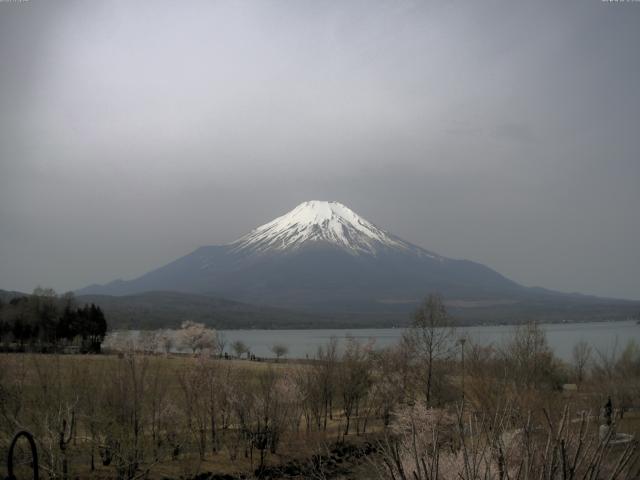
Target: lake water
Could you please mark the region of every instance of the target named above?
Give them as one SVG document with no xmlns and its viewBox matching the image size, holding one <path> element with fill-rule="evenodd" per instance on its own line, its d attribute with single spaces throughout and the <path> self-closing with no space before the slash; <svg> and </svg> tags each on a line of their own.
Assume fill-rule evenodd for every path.
<svg viewBox="0 0 640 480">
<path fill-rule="evenodd" d="M 297 330 L 227 330 L 221 331 L 227 342 L 226 351 L 230 351 L 230 344 L 236 340 L 241 340 L 248 346 L 253 354 L 260 357 L 273 357 L 271 347 L 276 343 L 285 345 L 289 351 L 287 358 L 298 358 L 313 357 L 319 346 L 326 345 L 331 337 L 336 337 L 342 345 L 348 336 L 354 337 L 362 341 L 375 340 L 375 347 L 382 348 L 397 343 L 405 330 L 399 329 L 319 329 Z M 571 323 L 561 324 L 542 324 L 541 327 L 545 330 L 548 343 L 558 357 L 567 361 L 571 360 L 572 350 L 576 343 L 583 340 L 590 344 L 594 349 L 604 353 L 610 353 L 615 350 L 620 351 L 631 339 L 640 344 L 640 326 L 633 321 L 616 322 Z M 489 326 L 458 327 L 456 335 L 466 335 L 475 343 L 483 345 L 501 345 L 511 337 L 516 326 Z M 139 332 L 114 332 L 111 338 L 107 338 L 106 345 L 112 344 L 113 336 L 126 335 L 137 336 Z"/>
</svg>

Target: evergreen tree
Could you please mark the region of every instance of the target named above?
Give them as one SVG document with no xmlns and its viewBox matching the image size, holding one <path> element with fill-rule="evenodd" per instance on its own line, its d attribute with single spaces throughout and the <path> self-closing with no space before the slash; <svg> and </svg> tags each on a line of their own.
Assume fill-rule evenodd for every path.
<svg viewBox="0 0 640 480">
<path fill-rule="evenodd" d="M 58 297 L 53 290 L 37 288 L 30 297 L 14 297 L 0 308 L 0 341 L 10 339 L 22 346 L 26 344 L 39 344 L 38 348 L 47 349 L 54 348 L 61 342 L 70 342 L 77 338 L 81 339 L 83 351 L 100 352 L 100 346 L 106 335 L 107 329 L 107 321 L 100 307 L 94 304 L 76 307 L 73 294 L 69 293 Z"/>
</svg>

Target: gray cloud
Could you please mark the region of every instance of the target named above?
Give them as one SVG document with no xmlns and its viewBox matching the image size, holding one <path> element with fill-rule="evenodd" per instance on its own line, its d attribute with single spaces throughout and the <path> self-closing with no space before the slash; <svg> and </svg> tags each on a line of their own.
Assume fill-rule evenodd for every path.
<svg viewBox="0 0 640 480">
<path fill-rule="evenodd" d="M 0 242 L 0 288 L 29 290 L 40 283 L 62 290 L 139 274 L 203 245 L 227 242 L 307 199 L 336 199 L 398 235 L 444 255 L 481 261 L 522 283 L 563 290 L 640 299 L 640 272 L 639 162 L 640 4 L 592 1 L 546 2 L 330 2 L 44 2 L 0 3 Z"/>
</svg>

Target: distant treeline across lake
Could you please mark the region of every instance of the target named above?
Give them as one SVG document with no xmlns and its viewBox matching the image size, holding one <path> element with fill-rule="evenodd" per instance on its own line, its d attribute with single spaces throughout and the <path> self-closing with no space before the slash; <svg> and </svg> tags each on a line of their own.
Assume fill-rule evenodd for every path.
<svg viewBox="0 0 640 480">
<path fill-rule="evenodd" d="M 388 328 L 386 329 L 310 329 L 288 330 L 221 330 L 217 332 L 223 335 L 227 346 L 226 351 L 231 353 L 230 345 L 235 341 L 240 340 L 249 347 L 251 353 L 259 357 L 275 357 L 271 350 L 276 343 L 288 347 L 288 358 L 312 358 L 316 353 L 319 346 L 324 346 L 332 337 L 336 337 L 342 345 L 348 336 L 354 337 L 363 342 L 373 340 L 376 348 L 391 346 L 399 341 L 404 331 L 402 328 Z M 546 333 L 548 344 L 559 358 L 570 362 L 574 345 L 581 341 L 587 342 L 594 350 L 594 354 L 612 354 L 614 350 L 619 352 L 632 340 L 640 345 L 640 326 L 633 321 L 546 324 L 540 325 Z M 512 337 L 516 325 L 458 327 L 455 333 L 461 337 L 467 337 L 473 342 L 484 346 L 492 344 L 499 347 Z M 118 331 L 108 335 L 104 346 L 114 343 L 117 337 L 130 336 L 133 340 L 139 335 L 140 331 Z M 175 346 L 179 349 L 177 340 Z"/>
</svg>

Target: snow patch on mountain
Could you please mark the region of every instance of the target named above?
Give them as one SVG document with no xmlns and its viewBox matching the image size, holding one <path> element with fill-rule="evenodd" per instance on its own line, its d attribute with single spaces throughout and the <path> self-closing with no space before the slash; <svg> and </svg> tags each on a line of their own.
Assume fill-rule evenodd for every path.
<svg viewBox="0 0 640 480">
<path fill-rule="evenodd" d="M 356 255 L 363 254 L 376 255 L 380 249 L 393 249 L 407 251 L 413 251 L 430 256 L 435 256 L 398 238 L 379 228 L 339 202 L 315 201 L 307 201 L 285 214 L 268 223 L 261 226 L 231 244 L 236 252 L 249 251 L 259 253 L 274 251 L 294 250 L 315 242 L 322 242 L 331 244 Z"/>
</svg>

